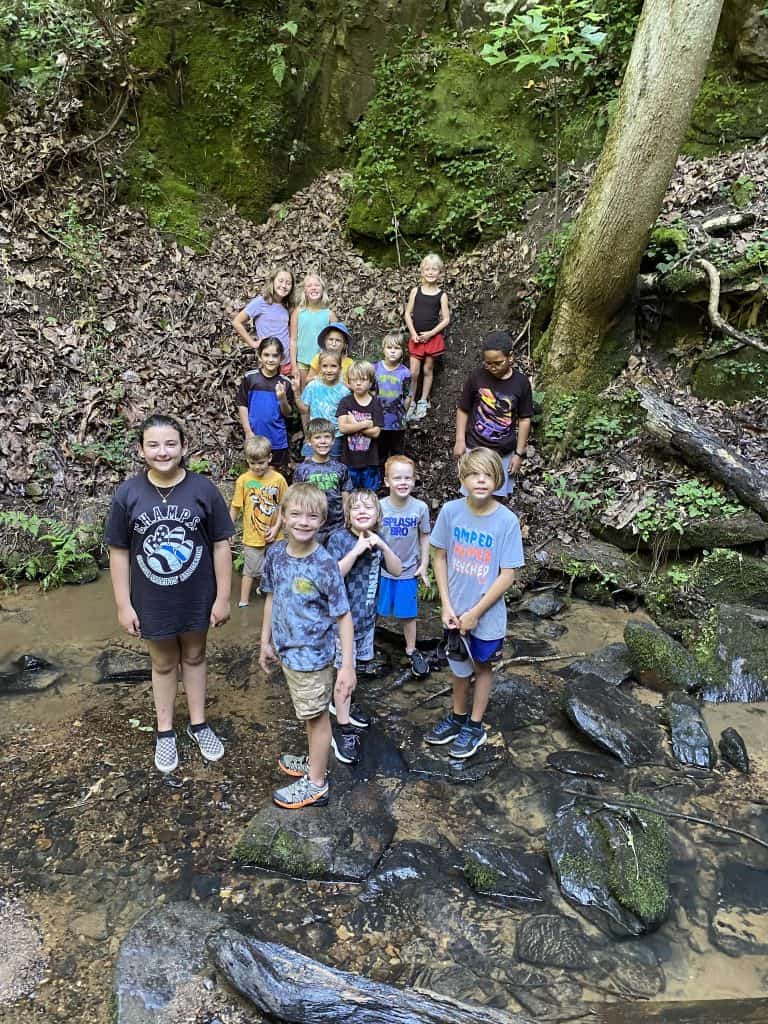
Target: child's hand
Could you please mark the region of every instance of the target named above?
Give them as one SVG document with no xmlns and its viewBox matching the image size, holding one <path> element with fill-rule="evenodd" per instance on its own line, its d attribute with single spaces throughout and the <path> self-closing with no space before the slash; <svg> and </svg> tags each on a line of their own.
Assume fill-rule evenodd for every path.
<svg viewBox="0 0 768 1024">
<path fill-rule="evenodd" d="M 354 668 L 346 668 L 343 666 L 338 669 L 334 691 L 334 700 L 336 705 L 342 704 L 350 698 L 356 687 L 356 672 Z"/>
<path fill-rule="evenodd" d="M 358 538 L 354 550 L 358 555 L 370 550 L 377 545 L 373 538 L 379 539 L 376 534 L 371 534 L 367 531 L 363 531 Z"/>
<path fill-rule="evenodd" d="M 454 611 L 452 607 L 450 605 L 441 607 L 441 618 L 443 626 L 450 629 L 455 629 L 460 628 L 459 623 L 459 618 Z"/>
<path fill-rule="evenodd" d="M 120 625 L 129 635 L 139 637 L 140 635 L 140 622 L 133 606 L 129 604 L 123 608 L 118 608 L 118 620 Z"/>
<path fill-rule="evenodd" d="M 286 386 L 282 381 L 278 381 L 275 386 L 275 394 L 278 400 L 283 400 L 286 396 Z"/>
<path fill-rule="evenodd" d="M 458 626 L 462 633 L 463 634 L 471 633 L 476 627 L 480 616 L 474 609 L 470 609 L 458 617 Z"/>
<path fill-rule="evenodd" d="M 453 453 L 456 458 L 460 458 L 467 450 L 465 441 L 461 440 L 456 442 L 453 449 Z"/>
<path fill-rule="evenodd" d="M 430 587 L 430 582 L 428 574 L 428 565 L 419 565 L 417 572 L 417 576 L 426 587 Z"/>
<path fill-rule="evenodd" d="M 213 605 L 210 616 L 210 625 L 214 628 L 223 624 L 230 618 L 230 602 L 229 598 L 225 598 L 219 599 L 217 598 Z"/>
<path fill-rule="evenodd" d="M 259 659 L 259 665 L 265 672 L 269 672 L 274 664 L 278 661 L 277 656 L 271 642 L 262 643 Z"/>
<path fill-rule="evenodd" d="M 265 540 L 267 544 L 273 543 L 280 530 L 280 522 L 278 522 L 269 527 L 265 532 Z"/>
</svg>

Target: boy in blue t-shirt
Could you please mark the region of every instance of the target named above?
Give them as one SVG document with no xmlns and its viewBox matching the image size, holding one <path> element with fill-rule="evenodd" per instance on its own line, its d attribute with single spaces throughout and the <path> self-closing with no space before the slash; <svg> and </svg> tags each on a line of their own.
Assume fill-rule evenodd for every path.
<svg viewBox="0 0 768 1024">
<path fill-rule="evenodd" d="M 427 503 L 411 496 L 415 483 L 415 463 L 403 454 L 389 456 L 385 466 L 385 483 L 389 489 L 389 496 L 381 501 L 382 518 L 381 536 L 400 559 L 402 566 L 401 574 L 396 578 L 382 567 L 377 610 L 380 616 L 393 617 L 402 624 L 406 652 L 414 676 L 423 677 L 429 674 L 429 662 L 416 646 L 419 577 L 428 585 L 430 518 Z"/>
<path fill-rule="evenodd" d="M 341 700 L 349 700 L 356 684 L 354 661 L 354 629 L 344 582 L 337 563 L 317 541 L 317 535 L 325 519 L 327 503 L 323 493 L 308 484 L 295 484 L 286 491 L 281 508 L 287 540 L 275 543 L 267 553 L 261 590 L 266 594 L 262 623 L 260 665 L 266 672 L 279 657 L 298 719 L 306 722 L 309 758 L 281 755 L 279 768 L 297 781 L 272 793 L 277 806 L 292 809 L 328 803 L 329 788 L 326 775 L 331 745 L 331 728 L 328 708 L 334 688 L 334 659 L 337 631 L 341 655 L 335 691 Z"/>
<path fill-rule="evenodd" d="M 427 733 L 425 742 L 437 745 L 451 743 L 449 754 L 457 758 L 470 758 L 486 741 L 483 719 L 489 700 L 492 682 L 491 661 L 502 648 L 506 632 L 505 592 L 514 582 L 516 569 L 524 565 L 520 526 L 516 515 L 494 499 L 494 492 L 504 483 L 504 469 L 499 455 L 487 448 L 477 448 L 462 455 L 458 466 L 459 478 L 467 493 L 466 497 L 446 503 L 439 513 L 431 539 L 434 573 L 440 596 L 442 622 L 448 634 L 448 662 L 453 675 L 453 710 Z M 475 679 L 471 713 L 468 712 L 470 678 L 474 672 Z"/>
</svg>

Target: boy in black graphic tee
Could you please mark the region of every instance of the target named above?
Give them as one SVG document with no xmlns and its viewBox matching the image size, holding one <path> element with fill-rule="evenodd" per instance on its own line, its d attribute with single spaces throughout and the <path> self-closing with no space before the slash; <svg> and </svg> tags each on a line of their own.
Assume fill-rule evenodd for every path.
<svg viewBox="0 0 768 1024">
<path fill-rule="evenodd" d="M 187 446 L 181 426 L 169 417 L 153 415 L 139 429 L 139 451 L 147 464 L 147 471 L 122 483 L 114 495 L 104 541 L 109 545 L 112 582 L 120 625 L 131 635 L 146 639 L 152 662 L 152 679 L 158 728 L 155 761 L 158 770 L 169 773 L 179 765 L 172 716 L 177 687 L 177 667 L 181 663 L 190 716 L 189 734 L 209 762 L 222 758 L 224 746 L 205 720 L 207 628 L 225 623 L 230 614 L 231 556 L 228 541 L 234 530 L 226 503 L 212 482 L 184 468 L 183 459 Z"/>
</svg>

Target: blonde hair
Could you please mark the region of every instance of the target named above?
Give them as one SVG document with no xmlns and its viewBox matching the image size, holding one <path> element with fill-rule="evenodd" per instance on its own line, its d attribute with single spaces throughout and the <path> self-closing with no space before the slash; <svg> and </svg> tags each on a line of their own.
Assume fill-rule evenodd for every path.
<svg viewBox="0 0 768 1024">
<path fill-rule="evenodd" d="M 323 363 L 329 359 L 334 360 L 338 365 L 340 370 L 343 364 L 343 358 L 340 352 L 329 351 L 322 349 L 319 354 L 318 359 L 318 367 L 321 367 Z"/>
<path fill-rule="evenodd" d="M 381 504 L 375 492 L 368 489 L 354 489 L 345 496 L 346 499 L 344 503 L 345 525 L 350 529 L 350 515 L 352 505 L 358 500 L 365 499 L 365 502 L 374 506 L 376 511 L 376 522 L 373 527 L 373 531 L 378 531 L 382 518 Z"/>
<path fill-rule="evenodd" d="M 405 347 L 405 343 L 402 332 L 398 331 L 388 332 L 383 338 L 381 343 L 382 349 L 382 355 L 384 348 L 388 345 L 395 345 L 400 348 L 401 351 L 404 355 Z"/>
<path fill-rule="evenodd" d="M 364 360 L 359 360 L 354 362 L 349 368 L 347 372 L 347 380 L 366 378 L 372 386 L 375 381 L 376 377 L 374 365 L 369 362 Z"/>
<path fill-rule="evenodd" d="M 271 270 L 264 290 L 262 294 L 263 298 L 270 304 L 276 302 L 290 308 L 293 302 L 294 282 L 294 275 L 288 268 L 282 267 L 276 267 Z M 287 296 L 283 299 L 278 300 L 275 295 L 274 286 L 275 279 L 281 273 L 287 273 L 291 279 L 291 290 Z"/>
<path fill-rule="evenodd" d="M 401 463 L 410 467 L 413 471 L 415 479 L 416 473 L 416 463 L 410 458 L 402 454 L 394 454 L 387 459 L 384 466 L 384 477 L 387 479 L 392 468 L 396 463 Z"/>
<path fill-rule="evenodd" d="M 323 521 L 327 519 L 328 505 L 326 495 L 313 485 L 306 483 L 297 483 L 288 487 L 281 503 L 281 511 L 284 515 L 291 508 L 321 516 Z"/>
<path fill-rule="evenodd" d="M 442 275 L 444 268 L 444 264 L 442 259 L 437 253 L 429 253 L 420 261 L 420 270 L 422 273 L 426 265 L 431 264 L 435 264 Z"/>
<path fill-rule="evenodd" d="M 459 458 L 458 467 L 459 478 L 462 482 L 469 474 L 480 472 L 492 477 L 494 481 L 494 490 L 498 490 L 503 485 L 505 477 L 502 461 L 497 453 L 487 448 L 480 447 L 467 452 Z"/>
<path fill-rule="evenodd" d="M 245 440 L 244 449 L 246 459 L 259 459 L 268 458 L 272 452 L 272 445 L 268 438 L 260 435 L 255 435 Z"/>
<path fill-rule="evenodd" d="M 306 294 L 306 287 L 310 279 L 315 279 L 320 283 L 322 290 L 320 301 L 320 306 L 324 308 L 328 308 L 329 302 L 326 287 L 324 280 L 318 273 L 311 271 L 306 274 L 303 280 L 301 288 L 301 293 L 298 305 L 300 309 L 305 309 L 309 308 L 309 304 Z"/>
</svg>

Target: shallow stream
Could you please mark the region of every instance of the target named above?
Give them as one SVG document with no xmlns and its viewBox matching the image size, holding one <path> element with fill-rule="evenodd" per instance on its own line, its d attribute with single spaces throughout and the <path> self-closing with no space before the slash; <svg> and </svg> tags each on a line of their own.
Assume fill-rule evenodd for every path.
<svg viewBox="0 0 768 1024">
<path fill-rule="evenodd" d="M 427 763 L 399 780 L 382 778 L 402 850 L 436 850 L 433 875 L 385 895 L 361 884 L 308 882 L 233 866 L 231 851 L 249 817 L 266 803 L 280 778 L 274 765 L 281 750 L 303 751 L 302 734 L 280 680 L 263 675 L 254 652 L 260 625 L 260 601 L 241 611 L 234 601 L 232 621 L 210 635 L 210 718 L 225 738 L 228 755 L 216 766 L 205 766 L 183 739 L 180 770 L 168 785 L 152 769 L 152 704 L 149 683 L 100 683 L 99 657 L 107 649 L 140 656 L 143 645 L 119 632 L 107 575 L 92 585 L 42 594 L 31 588 L 0 599 L 0 662 L 31 653 L 60 667 L 63 676 L 46 692 L 0 696 L 0 1020 L 21 1024 L 37 1020 L 109 1022 L 112 969 L 121 940 L 143 911 L 164 901 L 192 899 L 215 911 L 221 910 L 257 932 L 332 964 L 398 985 L 415 986 L 541 1018 L 633 1022 L 639 1020 L 768 1021 L 768 982 L 768 889 L 738 908 L 722 901 L 722 891 L 758 885 L 768 877 L 768 850 L 739 837 L 683 822 L 673 822 L 672 913 L 658 932 L 627 943 L 609 940 L 550 886 L 545 903 L 477 895 L 463 883 L 461 849 L 477 834 L 511 833 L 540 855 L 557 788 L 568 784 L 546 761 L 556 751 L 595 751 L 558 712 L 518 728 L 490 715 L 493 736 L 477 774 L 438 777 Z M 740 730 L 754 766 L 748 778 L 729 770 L 676 772 L 658 767 L 635 770 L 635 786 L 679 794 L 678 809 L 737 827 L 768 841 L 768 705 L 710 706 L 705 714 L 714 738 L 728 725 Z M 628 613 L 575 601 L 555 620 L 513 619 L 505 657 L 552 659 L 509 664 L 505 671 L 556 699 L 563 681 L 556 673 L 570 659 L 621 639 Z M 387 676 L 360 685 L 360 699 L 376 716 L 371 749 L 420 733 L 447 707 L 445 672 L 420 681 L 405 676 L 391 633 L 380 638 L 393 663 Z M 514 961 L 516 935 L 526 918 L 543 912 L 578 918 L 593 954 L 581 969 L 535 968 Z M 9 908 L 22 906 L 43 938 L 24 998 L 9 1001 L 14 942 L 22 933 Z M 214 982 L 179 1012 L 178 1021 L 262 1019 Z M 747 938 L 736 953 L 717 937 L 728 931 Z M 656 706 L 660 695 L 635 686 L 635 695 Z M 358 770 L 361 777 L 377 777 L 370 759 Z M 437 635 L 434 615 L 423 629 Z M 178 725 L 186 720 L 180 698 Z"/>
</svg>

